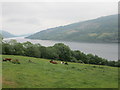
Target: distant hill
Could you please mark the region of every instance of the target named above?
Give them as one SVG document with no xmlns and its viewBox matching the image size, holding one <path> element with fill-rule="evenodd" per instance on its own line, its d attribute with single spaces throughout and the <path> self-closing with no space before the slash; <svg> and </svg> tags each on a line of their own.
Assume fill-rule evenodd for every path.
<svg viewBox="0 0 120 90">
<path fill-rule="evenodd" d="M 17 37 L 26 37 L 32 35 L 32 33 L 27 33 L 29 34 L 25 34 L 17 35 Z"/>
<path fill-rule="evenodd" d="M 7 38 L 15 37 L 16 36 L 6 31 L 2 30 L 0 30 L 0 37 Z"/>
<path fill-rule="evenodd" d="M 95 19 L 85 21 L 81 22 L 79 22 L 63 26 L 52 28 L 45 30 L 39 32 L 34 34 L 27 37 L 25 38 L 34 39 L 51 40 L 62 40 L 67 41 L 84 42 L 118 42 L 118 15 L 109 15 L 111 16 L 106 16 Z"/>
</svg>

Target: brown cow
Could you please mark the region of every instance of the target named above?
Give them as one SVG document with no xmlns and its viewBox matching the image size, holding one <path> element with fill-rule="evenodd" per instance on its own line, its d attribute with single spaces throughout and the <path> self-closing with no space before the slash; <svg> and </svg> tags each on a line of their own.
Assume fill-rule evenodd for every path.
<svg viewBox="0 0 120 90">
<path fill-rule="evenodd" d="M 3 60 L 3 61 L 7 61 L 11 62 L 12 59 L 10 58 L 6 58 L 4 59 Z"/>
<path fill-rule="evenodd" d="M 51 59 L 50 63 L 57 64 L 58 64 L 58 63 L 52 60 Z"/>
</svg>

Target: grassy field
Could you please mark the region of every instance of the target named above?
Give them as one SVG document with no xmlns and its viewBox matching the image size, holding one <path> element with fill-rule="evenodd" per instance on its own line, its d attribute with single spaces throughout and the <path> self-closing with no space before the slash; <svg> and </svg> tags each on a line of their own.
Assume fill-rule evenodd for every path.
<svg viewBox="0 0 120 90">
<path fill-rule="evenodd" d="M 2 72 L 3 88 L 117 88 L 118 86 L 118 69 L 117 67 L 101 66 L 84 64 L 74 63 L 69 63 L 69 65 L 63 65 L 58 62 L 60 64 L 51 64 L 48 59 L 44 59 L 29 57 L 22 56 L 8 55 L 4 55 L 1 57 L 6 58 L 19 59 L 21 63 L 22 64 L 14 64 L 10 62 L 3 62 L 2 65 Z M 31 60 L 35 63 L 29 63 L 28 60 Z"/>
</svg>

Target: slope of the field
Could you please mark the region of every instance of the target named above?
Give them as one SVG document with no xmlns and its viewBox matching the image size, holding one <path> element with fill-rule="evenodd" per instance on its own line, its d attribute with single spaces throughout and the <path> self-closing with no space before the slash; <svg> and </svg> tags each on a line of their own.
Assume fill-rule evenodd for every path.
<svg viewBox="0 0 120 90">
<path fill-rule="evenodd" d="M 1 57 L 6 58 L 18 59 L 19 60 L 21 64 L 14 64 L 10 62 L 3 62 L 2 65 L 2 74 L 3 84 L 3 88 L 117 88 L 118 86 L 118 68 L 114 67 L 104 66 L 91 65 L 75 63 L 70 63 L 69 61 L 69 65 L 66 65 L 60 64 L 59 60 L 58 62 L 57 60 L 58 64 L 51 64 L 48 59 L 44 59 L 29 57 L 22 56 L 8 55 L 4 55 Z M 30 63 L 27 61 L 32 60 L 33 63 Z"/>
</svg>

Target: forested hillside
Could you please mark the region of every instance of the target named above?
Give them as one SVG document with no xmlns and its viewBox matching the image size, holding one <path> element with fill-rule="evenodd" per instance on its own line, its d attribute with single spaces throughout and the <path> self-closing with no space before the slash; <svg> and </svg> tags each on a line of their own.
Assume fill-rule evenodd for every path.
<svg viewBox="0 0 120 90">
<path fill-rule="evenodd" d="M 118 15 L 111 15 L 109 16 L 101 17 L 96 19 L 80 22 L 74 23 L 69 25 L 63 26 L 52 28 L 45 30 L 39 32 L 32 35 L 26 38 L 34 39 L 51 40 L 60 40 L 69 41 L 86 42 L 118 42 Z"/>
</svg>

